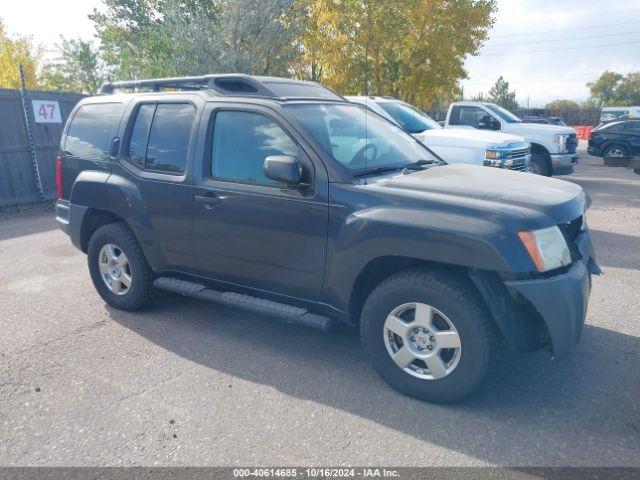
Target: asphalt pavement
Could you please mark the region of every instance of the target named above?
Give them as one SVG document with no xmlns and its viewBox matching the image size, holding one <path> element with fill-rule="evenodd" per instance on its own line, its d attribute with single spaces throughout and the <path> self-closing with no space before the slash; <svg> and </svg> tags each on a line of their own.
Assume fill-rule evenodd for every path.
<svg viewBox="0 0 640 480">
<path fill-rule="evenodd" d="M 581 184 L 594 200 L 588 218 L 603 276 L 595 278 L 583 340 L 567 359 L 553 362 L 544 352 L 523 355 L 507 354 L 492 385 L 459 404 L 442 406 L 425 403 L 397 394 L 380 379 L 365 358 L 355 330 L 341 329 L 325 333 L 186 298 L 166 297 L 145 312 L 127 313 L 108 308 L 91 285 L 85 258 L 56 227 L 50 207 L 0 214 L 0 466 L 181 465 L 327 466 L 332 465 L 445 466 L 495 465 L 508 466 L 640 466 L 640 177 L 625 169 L 602 167 L 602 160 L 584 156 L 573 175 L 561 178 Z"/>
</svg>

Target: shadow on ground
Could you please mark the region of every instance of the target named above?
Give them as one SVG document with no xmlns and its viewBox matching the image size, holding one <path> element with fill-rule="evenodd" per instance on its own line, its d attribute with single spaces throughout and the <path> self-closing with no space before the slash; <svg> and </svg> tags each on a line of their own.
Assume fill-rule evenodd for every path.
<svg viewBox="0 0 640 480">
<path fill-rule="evenodd" d="M 581 344 L 568 359 L 554 363 L 544 352 L 524 355 L 505 353 L 499 370 L 488 386 L 472 397 L 455 405 L 431 405 L 402 396 L 388 387 L 377 375 L 367 360 L 354 330 L 340 329 L 325 333 L 182 298 L 165 298 L 152 310 L 132 315 L 114 310 L 109 313 L 114 320 L 169 351 L 212 369 L 252 382 L 271 386 L 286 394 L 342 410 L 411 436 L 490 462 L 516 465 L 531 464 L 532 460 L 549 465 L 562 464 L 562 457 L 581 458 L 588 464 L 603 463 L 603 450 L 614 448 L 623 438 L 627 438 L 618 458 L 608 453 L 605 459 L 613 464 L 640 464 L 640 456 L 627 450 L 640 451 L 640 374 L 636 367 L 640 351 L 640 339 L 598 327 L 586 326 Z"/>
</svg>

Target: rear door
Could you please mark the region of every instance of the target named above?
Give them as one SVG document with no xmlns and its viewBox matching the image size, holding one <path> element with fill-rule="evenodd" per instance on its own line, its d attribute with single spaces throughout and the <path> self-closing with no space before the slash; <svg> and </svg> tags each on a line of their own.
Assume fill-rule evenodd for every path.
<svg viewBox="0 0 640 480">
<path fill-rule="evenodd" d="M 164 95 L 157 98 L 149 97 L 137 101 L 130 105 L 129 120 L 122 134 L 123 139 L 118 174 L 132 183 L 119 185 L 119 189 L 128 191 L 130 206 L 121 206 L 124 211 L 130 212 L 132 218 L 127 219 L 139 236 L 154 268 L 159 269 L 195 271 L 193 254 L 191 174 L 193 153 L 197 134 L 196 124 L 205 102 L 195 96 L 191 98 L 183 96 L 171 98 Z M 112 176 L 109 182 L 118 182 L 118 176 Z M 112 201 L 123 201 L 118 197 Z"/>
<path fill-rule="evenodd" d="M 630 152 L 631 155 L 640 155 L 640 120 L 635 121 L 629 121 L 625 122 L 625 136 L 631 151 Z"/>
<path fill-rule="evenodd" d="M 319 299 L 323 281 L 327 236 L 328 212 L 328 184 L 326 170 L 285 119 L 269 108 L 251 105 L 220 105 L 210 104 L 205 111 L 200 132 L 207 137 L 202 154 L 202 168 L 197 170 L 193 197 L 196 262 L 201 274 L 222 281 L 289 296 Z M 271 155 L 286 155 L 296 157 L 301 166 L 303 179 L 309 186 L 303 189 L 290 188 L 265 177 L 263 170 L 264 159 Z"/>
</svg>

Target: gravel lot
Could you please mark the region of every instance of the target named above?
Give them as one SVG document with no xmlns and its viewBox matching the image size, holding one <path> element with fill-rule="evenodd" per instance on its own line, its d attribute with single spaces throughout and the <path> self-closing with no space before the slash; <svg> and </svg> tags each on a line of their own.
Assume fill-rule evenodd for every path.
<svg viewBox="0 0 640 480">
<path fill-rule="evenodd" d="M 188 299 L 168 297 L 146 312 L 130 314 L 107 308 L 91 285 L 84 255 L 72 247 L 66 236 L 56 229 L 52 212 L 41 209 L 0 215 L 0 465 L 375 465 L 640 466 L 640 177 L 627 170 L 601 167 L 601 160 L 584 156 L 575 174 L 563 178 L 581 184 L 593 198 L 589 223 L 604 276 L 595 279 L 583 341 L 568 359 L 554 363 L 546 354 L 508 355 L 494 386 L 455 406 L 436 406 L 406 398 L 387 387 L 365 359 L 355 331 L 343 330 L 323 333 Z"/>
</svg>

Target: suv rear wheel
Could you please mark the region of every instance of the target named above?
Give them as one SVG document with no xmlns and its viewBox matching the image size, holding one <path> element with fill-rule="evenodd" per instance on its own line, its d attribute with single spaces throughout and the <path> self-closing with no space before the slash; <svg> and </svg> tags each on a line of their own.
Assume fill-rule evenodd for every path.
<svg viewBox="0 0 640 480">
<path fill-rule="evenodd" d="M 103 299 L 110 305 L 116 308 L 126 310 L 137 310 L 150 304 L 155 298 L 156 292 L 153 286 L 154 276 L 138 243 L 128 226 L 122 222 L 117 222 L 102 226 L 95 231 L 89 242 L 87 255 L 90 273 L 94 286 Z"/>
<path fill-rule="evenodd" d="M 384 281 L 370 294 L 363 308 L 361 320 L 361 337 L 365 348 L 376 369 L 386 382 L 399 391 L 407 395 L 432 402 L 445 402 L 458 400 L 470 394 L 480 385 L 496 355 L 499 335 L 494 323 L 471 284 L 446 272 L 416 270 L 399 273 Z"/>
</svg>

